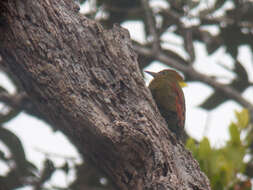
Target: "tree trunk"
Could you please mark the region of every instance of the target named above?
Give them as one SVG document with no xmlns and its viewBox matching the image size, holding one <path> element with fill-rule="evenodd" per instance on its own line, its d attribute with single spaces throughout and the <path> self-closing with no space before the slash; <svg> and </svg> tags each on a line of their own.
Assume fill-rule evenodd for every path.
<svg viewBox="0 0 253 190">
<path fill-rule="evenodd" d="M 108 175 L 118 188 L 124 190 L 133 190 L 152 189 L 156 190 L 171 189 L 184 189 L 205 190 L 210 189 L 206 176 L 201 172 L 198 164 L 184 147 L 169 131 L 164 120 L 160 115 L 149 91 L 145 86 L 137 61 L 137 56 L 132 47 L 128 31 L 118 26 L 114 26 L 112 30 L 105 30 L 96 22 L 88 19 L 78 13 L 78 7 L 71 0 L 45 0 L 41 1 L 27 0 L 1 0 L 0 5 L 0 53 L 5 67 L 12 71 L 20 80 L 25 90 L 43 114 L 60 130 L 68 136 L 83 156 L 91 161 Z"/>
</svg>

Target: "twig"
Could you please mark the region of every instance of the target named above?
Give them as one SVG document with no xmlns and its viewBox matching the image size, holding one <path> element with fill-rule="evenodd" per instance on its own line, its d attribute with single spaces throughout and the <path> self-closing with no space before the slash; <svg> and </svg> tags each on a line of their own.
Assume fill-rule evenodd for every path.
<svg viewBox="0 0 253 190">
<path fill-rule="evenodd" d="M 183 33 L 184 43 L 184 47 L 188 54 L 190 59 L 189 61 L 191 66 L 193 65 L 195 58 L 195 52 L 193 44 L 192 31 L 192 29 L 190 28 L 184 28 Z"/>
<path fill-rule="evenodd" d="M 253 116 L 253 107 L 252 103 L 251 103 L 241 96 L 242 95 L 233 88 L 227 85 L 222 84 L 203 74 L 196 71 L 193 67 L 189 66 L 187 66 L 183 63 L 179 62 L 179 61 L 168 56 L 163 53 L 163 52 L 159 51 L 158 53 L 154 54 L 152 50 L 152 49 L 147 48 L 136 44 L 132 46 L 134 48 L 136 52 L 145 56 L 152 57 L 165 64 L 181 71 L 192 78 L 192 79 L 200 81 L 209 85 L 218 91 L 219 91 L 224 94 L 224 95 L 230 99 L 234 100 L 249 110 L 251 114 L 251 119 Z"/>
<path fill-rule="evenodd" d="M 53 152 L 50 152 L 37 147 L 34 147 L 34 150 L 38 152 L 43 154 L 48 157 L 61 158 L 65 160 L 73 161 L 77 161 L 79 159 L 73 156 L 70 156 L 62 154 L 58 154 Z"/>
<path fill-rule="evenodd" d="M 159 52 L 160 48 L 160 39 L 158 35 L 158 32 L 156 30 L 156 24 L 155 19 L 153 13 L 153 12 L 150 7 L 149 4 L 148 0 L 142 0 L 142 5 L 145 11 L 147 22 L 148 27 L 149 31 L 151 34 L 153 39 L 153 43 L 152 47 L 154 52 Z"/>
<path fill-rule="evenodd" d="M 7 92 L 1 92 L 0 95 L 0 102 L 2 102 L 9 106 L 10 106 L 16 109 L 22 109 L 22 104 L 21 106 L 22 99 L 27 97 L 27 95 L 23 92 L 21 92 L 17 94 L 12 95 Z"/>
<path fill-rule="evenodd" d="M 12 95 L 7 92 L 1 92 L 0 95 L 0 102 L 5 104 L 10 107 L 16 110 L 22 110 L 31 115 L 32 116 L 36 117 L 43 120 L 52 127 L 52 128 L 55 132 L 57 129 L 54 123 L 52 123 L 50 119 L 48 119 L 45 115 L 40 112 L 32 101 L 24 91 L 23 91 Z"/>
</svg>

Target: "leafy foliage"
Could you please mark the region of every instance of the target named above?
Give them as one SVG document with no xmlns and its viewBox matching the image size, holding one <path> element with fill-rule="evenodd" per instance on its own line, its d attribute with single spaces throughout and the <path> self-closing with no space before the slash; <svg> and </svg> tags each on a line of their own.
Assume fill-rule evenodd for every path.
<svg viewBox="0 0 253 190">
<path fill-rule="evenodd" d="M 245 175 L 245 169 L 248 163 L 243 159 L 248 155 L 249 151 L 249 147 L 252 142 L 252 139 L 247 131 L 252 130 L 252 126 L 249 123 L 249 115 L 247 110 L 244 109 L 240 112 L 235 112 L 237 120 L 236 122 L 232 122 L 229 127 L 229 133 L 230 137 L 225 146 L 218 148 L 212 148 L 208 139 L 204 137 L 198 144 L 191 138 L 187 140 L 186 147 L 191 151 L 193 155 L 198 161 L 202 170 L 206 173 L 209 178 L 211 183 L 212 189 L 234 189 L 244 183 L 247 182 L 246 188 L 240 188 L 240 190 L 245 190 L 251 187 L 250 180 L 249 182 L 250 176 Z"/>
</svg>

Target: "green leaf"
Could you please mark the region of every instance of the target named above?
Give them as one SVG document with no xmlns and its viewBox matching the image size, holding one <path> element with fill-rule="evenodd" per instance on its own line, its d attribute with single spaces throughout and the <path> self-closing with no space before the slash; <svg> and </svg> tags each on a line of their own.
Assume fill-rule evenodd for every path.
<svg viewBox="0 0 253 190">
<path fill-rule="evenodd" d="M 190 150 L 194 152 L 194 149 L 195 151 L 197 147 L 196 146 L 195 142 L 193 138 L 188 138 L 186 143 L 186 147 Z"/>
<path fill-rule="evenodd" d="M 247 109 L 243 109 L 241 112 L 235 111 L 236 116 L 237 120 L 237 124 L 240 129 L 244 129 L 248 126 L 249 122 L 249 113 Z"/>
<path fill-rule="evenodd" d="M 205 158 L 209 156 L 212 150 L 211 151 L 211 147 L 209 141 L 205 136 L 201 142 L 200 141 L 199 148 L 199 154 L 200 158 Z"/>
<path fill-rule="evenodd" d="M 231 123 L 229 129 L 230 139 L 229 143 L 230 142 L 234 145 L 241 145 L 240 134 L 240 132 L 237 125 L 235 123 Z"/>
</svg>

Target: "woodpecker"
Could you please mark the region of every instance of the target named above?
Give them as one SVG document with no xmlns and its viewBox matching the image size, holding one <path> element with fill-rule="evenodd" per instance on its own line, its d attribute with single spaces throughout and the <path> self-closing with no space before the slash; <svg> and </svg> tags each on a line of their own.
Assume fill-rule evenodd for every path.
<svg viewBox="0 0 253 190">
<path fill-rule="evenodd" d="M 185 117 L 185 100 L 184 95 L 182 89 L 186 84 L 181 76 L 175 71 L 170 69 L 166 69 L 161 71 L 157 73 L 148 71 L 144 71 L 154 77 L 150 83 L 149 88 L 155 101 L 160 112 L 166 121 L 169 129 L 176 134 L 176 136 L 182 139 L 184 133 Z"/>
</svg>

